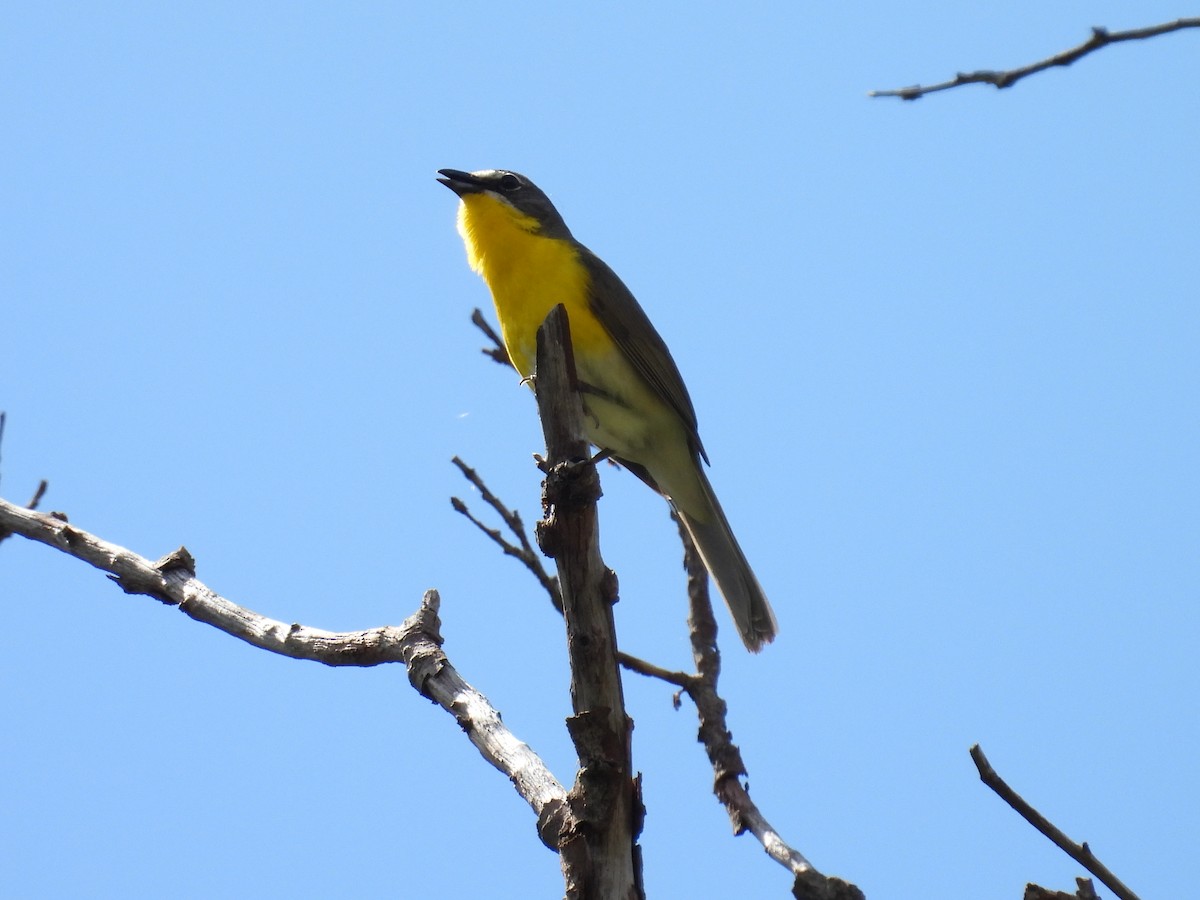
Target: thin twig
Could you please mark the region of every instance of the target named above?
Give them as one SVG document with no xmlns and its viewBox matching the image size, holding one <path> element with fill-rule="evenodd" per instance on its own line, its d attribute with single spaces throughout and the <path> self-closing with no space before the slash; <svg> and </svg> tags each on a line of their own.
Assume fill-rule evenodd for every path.
<svg viewBox="0 0 1200 900">
<path fill-rule="evenodd" d="M 966 73 L 958 73 L 954 79 L 928 86 L 919 85 L 898 89 L 869 91 L 868 97 L 897 97 L 909 101 L 918 99 L 924 95 L 972 83 L 990 84 L 999 89 L 1008 88 L 1025 77 L 1052 67 L 1068 66 L 1084 56 L 1111 44 L 1134 40 L 1140 40 L 1183 29 L 1200 27 L 1200 17 L 1191 17 L 1149 27 L 1118 32 L 1111 32 L 1102 27 L 1093 27 L 1091 37 L 1079 45 L 1037 62 L 1016 69 L 1000 71 L 982 70 Z"/>
<path fill-rule="evenodd" d="M 487 486 L 478 472 L 456 456 L 451 461 L 479 492 L 481 499 L 495 510 L 519 542 L 519 547 L 507 541 L 498 529 L 489 528 L 473 515 L 464 502 L 456 497 L 451 497 L 452 506 L 499 546 L 504 553 L 523 562 L 547 592 L 555 608 L 562 613 L 562 602 L 557 577 L 549 574 L 541 562 L 540 554 L 534 550 L 522 520 L 517 512 L 509 509 Z M 698 677 L 679 671 L 671 671 L 619 650 L 617 657 L 620 664 L 628 670 L 681 687 L 686 687 Z"/>
<path fill-rule="evenodd" d="M 492 493 L 480 476 L 459 457 L 455 456 L 451 461 L 469 482 L 479 491 L 481 499 L 495 510 L 518 541 L 519 546 L 507 541 L 498 529 L 489 528 L 473 515 L 465 503 L 457 497 L 450 497 L 453 508 L 474 524 L 500 547 L 504 553 L 521 561 L 532 573 L 548 594 L 553 605 L 561 614 L 562 600 L 557 577 L 550 574 L 542 563 L 540 553 L 532 546 L 519 513 L 510 509 Z"/>
<path fill-rule="evenodd" d="M 1096 877 L 1122 900 L 1138 900 L 1137 895 L 1131 890 L 1094 856 L 1087 843 L 1078 844 L 1073 841 L 1026 801 L 1001 778 L 991 765 L 978 744 L 970 748 L 970 755 L 978 770 L 981 780 L 1041 833 Z"/>
<path fill-rule="evenodd" d="M 48 488 L 48 483 L 45 479 L 41 479 L 32 497 L 25 508 L 32 511 L 37 509 Z M 0 448 L 2 448 L 6 421 L 6 413 L 0 410 Z M 0 543 L 12 536 L 13 532 L 0 526 Z"/>
<path fill-rule="evenodd" d="M 43 478 L 39 483 L 30 501 L 26 504 L 26 508 L 30 510 L 37 510 L 48 488 L 48 482 Z"/>
<path fill-rule="evenodd" d="M 494 346 L 489 348 L 481 348 L 481 352 L 500 364 L 505 366 L 512 367 L 511 359 L 502 340 L 486 320 L 480 310 L 476 308 L 472 313 L 471 322 L 485 334 L 492 342 Z"/>
</svg>

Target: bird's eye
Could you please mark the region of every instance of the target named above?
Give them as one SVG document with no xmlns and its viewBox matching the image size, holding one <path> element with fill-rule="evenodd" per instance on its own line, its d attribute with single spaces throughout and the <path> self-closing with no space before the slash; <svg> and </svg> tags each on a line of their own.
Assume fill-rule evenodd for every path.
<svg viewBox="0 0 1200 900">
<path fill-rule="evenodd" d="M 500 188 L 506 192 L 511 192 L 517 190 L 521 185 L 521 181 L 515 174 L 509 173 L 505 173 L 501 178 L 499 182 Z"/>
</svg>

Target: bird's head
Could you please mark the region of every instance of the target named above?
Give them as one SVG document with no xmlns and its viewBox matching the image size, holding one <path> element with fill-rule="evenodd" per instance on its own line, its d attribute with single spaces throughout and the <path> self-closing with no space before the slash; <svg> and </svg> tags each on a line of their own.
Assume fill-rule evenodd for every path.
<svg viewBox="0 0 1200 900">
<path fill-rule="evenodd" d="M 544 192 L 525 176 L 508 170 L 483 170 L 472 172 L 450 169 L 440 169 L 438 181 L 456 193 L 462 201 L 462 207 L 470 215 L 481 215 L 489 218 L 503 216 L 494 225 L 505 223 L 545 237 L 556 238 L 570 238 L 570 233 L 563 219 Z"/>
</svg>

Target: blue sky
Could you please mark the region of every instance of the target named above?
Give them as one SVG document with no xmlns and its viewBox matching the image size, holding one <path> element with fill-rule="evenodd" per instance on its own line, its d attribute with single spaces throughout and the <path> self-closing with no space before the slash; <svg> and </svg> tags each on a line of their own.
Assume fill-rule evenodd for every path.
<svg viewBox="0 0 1200 900">
<path fill-rule="evenodd" d="M 908 4 L 610 7 L 460 4 L 453 8 L 391 4 L 34 4 L 8 10 L 0 41 L 1 338 L 0 407 L 7 411 L 0 493 L 23 503 L 41 477 L 51 482 L 44 508 L 153 559 L 185 543 L 210 587 L 266 615 L 338 631 L 402 621 L 429 586 L 441 589 L 447 653 L 564 780 L 573 776 L 561 628 L 531 579 L 449 508 L 452 493 L 483 509 L 448 461 L 458 453 L 531 522 L 537 511 L 539 430 L 528 391 L 481 355 L 469 313 L 490 303 L 454 232 L 455 198 L 433 180 L 438 167 L 519 169 L 545 187 L 577 235 L 621 273 L 665 336 L 691 389 L 718 493 L 780 617 L 780 640 L 757 658 L 740 651 L 722 610 L 730 723 L 764 813 L 817 867 L 860 884 L 870 897 L 1017 898 L 1027 879 L 1066 890 L 1081 871 L 978 783 L 966 749 L 977 741 L 1014 786 L 1146 897 L 1182 896 L 1198 833 L 1197 722 L 1200 556 L 1197 278 L 1200 132 L 1196 32 L 1115 47 L 1002 92 L 974 86 L 903 105 L 865 92 L 1029 62 L 1082 41 L 1091 25 L 1132 28 L 1178 17 L 1164 4 Z M 442 712 L 414 694 L 399 667 L 336 671 L 259 652 L 145 598 L 127 597 L 91 568 L 16 538 L 0 547 L 6 637 L 0 663 L 5 772 L 0 792 L 0 867 L 12 897 L 559 896 L 562 879 L 525 806 Z M 667 686 L 628 679 L 636 762 L 646 781 L 646 882 L 650 897 L 786 896 L 790 878 L 747 837 L 731 838 L 687 707 L 673 712 Z M 685 604 L 675 536 L 663 503 L 625 473 L 604 472 L 603 548 L 623 587 L 616 618 L 624 648 L 669 667 L 686 665 Z"/>
</svg>

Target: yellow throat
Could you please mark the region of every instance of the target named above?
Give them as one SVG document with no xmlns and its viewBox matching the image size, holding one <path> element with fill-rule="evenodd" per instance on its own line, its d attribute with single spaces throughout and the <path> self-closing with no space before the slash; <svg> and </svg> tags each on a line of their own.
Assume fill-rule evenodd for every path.
<svg viewBox="0 0 1200 900">
<path fill-rule="evenodd" d="M 614 343 L 588 309 L 589 272 L 582 261 L 577 245 L 569 239 L 544 237 L 541 233 L 538 221 L 491 194 L 483 193 L 462 196 L 456 224 L 467 249 L 469 266 L 483 278 L 491 291 L 505 344 L 516 370 L 524 377 L 532 375 L 536 351 L 536 332 L 552 308 L 559 303 L 566 305 L 575 352 L 610 351 Z"/>
</svg>

